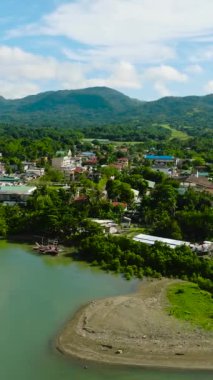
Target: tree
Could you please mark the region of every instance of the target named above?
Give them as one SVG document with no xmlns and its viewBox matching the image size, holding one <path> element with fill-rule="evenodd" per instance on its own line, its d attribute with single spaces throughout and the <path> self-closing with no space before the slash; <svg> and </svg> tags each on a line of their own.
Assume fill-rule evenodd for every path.
<svg viewBox="0 0 213 380">
<path fill-rule="evenodd" d="M 168 211 L 170 215 L 174 215 L 175 213 L 177 201 L 177 191 L 175 190 L 173 186 L 165 184 L 160 184 L 155 187 L 155 188 L 152 194 L 152 207 L 158 208 L 162 210 L 166 210 Z"/>
<path fill-rule="evenodd" d="M 132 190 L 131 191 L 131 187 L 129 184 L 122 182 L 118 180 L 109 180 L 106 185 L 106 189 L 108 194 L 109 199 L 118 201 L 130 203 L 132 202 L 134 198 L 134 194 Z"/>
<path fill-rule="evenodd" d="M 7 233 L 8 228 L 5 216 L 4 208 L 0 206 L 0 236 L 5 237 Z"/>
<path fill-rule="evenodd" d="M 158 220 L 154 223 L 153 230 L 153 234 L 159 236 L 165 237 L 169 237 L 175 239 L 180 240 L 182 239 L 182 235 L 180 227 L 178 224 L 178 222 L 169 215 L 168 212 L 164 211 L 165 212 L 159 213 L 159 215 Z"/>
<path fill-rule="evenodd" d="M 45 174 L 42 178 L 42 181 L 46 181 L 62 183 L 64 182 L 64 173 L 56 169 L 49 167 L 51 168 L 48 168 L 46 173 Z"/>
</svg>

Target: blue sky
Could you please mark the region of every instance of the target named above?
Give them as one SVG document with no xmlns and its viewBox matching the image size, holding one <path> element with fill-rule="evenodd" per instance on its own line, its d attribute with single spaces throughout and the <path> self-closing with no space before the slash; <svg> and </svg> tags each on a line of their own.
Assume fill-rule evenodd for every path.
<svg viewBox="0 0 213 380">
<path fill-rule="evenodd" d="M 0 94 L 6 98 L 17 98 L 49 90 L 74 89 L 96 86 L 106 86 L 114 88 L 132 97 L 147 100 L 156 99 L 165 96 L 203 95 L 213 92 L 213 0 L 207 0 L 21 0 L 1 0 L 0 5 Z"/>
</svg>

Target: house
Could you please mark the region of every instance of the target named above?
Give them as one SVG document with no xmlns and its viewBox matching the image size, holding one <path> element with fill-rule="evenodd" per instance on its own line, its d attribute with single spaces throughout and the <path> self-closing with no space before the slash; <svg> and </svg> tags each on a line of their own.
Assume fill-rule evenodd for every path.
<svg viewBox="0 0 213 380">
<path fill-rule="evenodd" d="M 20 182 L 20 178 L 18 177 L 12 176 L 2 175 L 4 176 L 0 176 L 0 184 L 1 186 L 5 185 L 5 186 L 17 184 Z"/>
<path fill-rule="evenodd" d="M 123 208 L 125 212 L 127 209 L 127 204 L 128 203 L 124 202 L 113 201 L 112 204 L 113 207 L 118 207 L 119 206 Z"/>
<path fill-rule="evenodd" d="M 90 158 L 85 161 L 84 160 L 84 165 L 96 165 L 98 161 L 96 156 L 94 156 Z"/>
<path fill-rule="evenodd" d="M 78 175 L 80 175 L 88 170 L 87 169 L 86 167 L 85 167 L 77 166 L 73 168 L 69 171 L 69 176 L 72 181 L 74 181 Z"/>
<path fill-rule="evenodd" d="M 26 173 L 28 176 L 32 176 L 39 177 L 44 175 L 45 173 L 45 169 L 43 168 L 39 168 L 35 167 L 34 169 L 28 169 L 26 172 Z"/>
<path fill-rule="evenodd" d="M 118 226 L 113 220 L 103 219 L 105 220 L 97 219 L 92 219 L 92 221 L 99 224 L 103 229 L 105 233 L 116 234 L 118 231 Z"/>
<path fill-rule="evenodd" d="M 172 177 L 176 177 L 178 176 L 176 168 L 172 168 L 166 167 L 157 166 L 153 165 L 152 168 L 152 169 L 165 174 L 168 176 Z"/>
<path fill-rule="evenodd" d="M 186 187 L 192 187 L 198 191 L 205 191 L 211 193 L 209 194 L 213 194 L 213 183 L 209 181 L 206 177 L 199 177 L 195 175 L 190 175 L 189 177 L 185 178 L 181 184 L 181 186 Z"/>
<path fill-rule="evenodd" d="M 146 154 L 148 155 L 144 155 L 144 158 L 148 160 L 154 161 L 156 163 L 160 163 L 158 164 L 165 163 L 163 164 L 168 163 L 175 163 L 175 164 L 177 163 L 177 159 L 173 156 L 167 155 L 162 155 Z"/>
<path fill-rule="evenodd" d="M 83 152 L 79 155 L 83 158 L 90 158 L 91 160 L 91 158 L 96 156 L 94 152 L 86 151 L 84 152 Z"/>
<path fill-rule="evenodd" d="M 14 185 L 12 186 L 1 186 L 0 189 L 0 202 L 2 202 L 5 204 L 9 204 L 20 203 L 24 204 L 26 203 L 28 198 L 32 195 L 37 188 L 34 186 L 18 185 Z"/>
<path fill-rule="evenodd" d="M 213 251 L 213 242 L 209 241 L 205 241 L 200 244 L 198 243 L 192 243 L 185 241 L 178 240 L 172 239 L 143 234 L 139 234 L 132 239 L 136 241 L 150 245 L 152 245 L 156 243 L 156 242 L 160 242 L 167 245 L 171 248 L 173 249 L 179 246 L 184 245 L 188 246 L 189 247 L 195 252 L 199 255 L 209 254 L 211 255 Z"/>
<path fill-rule="evenodd" d="M 67 153 L 63 151 L 58 151 L 57 150 L 56 155 L 52 160 L 52 167 L 58 170 L 66 170 L 72 167 L 73 167 L 74 163 L 72 159 L 72 154 L 70 150 Z"/>
<path fill-rule="evenodd" d="M 36 163 L 31 161 L 22 161 L 23 170 L 26 171 L 30 169 L 32 169 L 36 168 Z"/>
</svg>

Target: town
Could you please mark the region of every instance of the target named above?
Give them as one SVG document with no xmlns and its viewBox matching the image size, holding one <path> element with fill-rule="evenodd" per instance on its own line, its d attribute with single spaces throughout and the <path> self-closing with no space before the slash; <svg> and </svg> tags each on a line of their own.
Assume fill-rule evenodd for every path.
<svg viewBox="0 0 213 380">
<path fill-rule="evenodd" d="M 7 151 L 7 147 L 0 155 L 0 197 L 1 207 L 6 206 L 12 209 L 6 213 L 11 213 L 13 207 L 18 207 L 22 210 L 27 209 L 32 201 L 44 195 L 45 221 L 31 228 L 31 232 L 49 235 L 60 238 L 64 227 L 58 223 L 58 227 L 52 228 L 48 216 L 49 212 L 47 198 L 51 205 L 53 194 L 62 194 L 72 213 L 72 207 L 77 218 L 80 215 L 101 227 L 104 232 L 117 235 L 126 236 L 150 245 L 156 242 L 161 242 L 173 247 L 183 244 L 187 245 L 201 255 L 211 255 L 213 247 L 210 240 L 211 234 L 211 213 L 213 189 L 212 174 L 212 165 L 197 157 L 190 154 L 190 147 L 186 149 L 185 158 L 182 151 L 181 158 L 170 154 L 164 154 L 155 147 L 146 148 L 145 144 L 139 143 L 115 142 L 105 139 L 79 139 L 70 148 L 53 151 L 51 155 L 39 157 L 35 160 L 15 160 Z M 9 233 L 13 234 L 24 232 L 24 225 L 14 226 L 11 231 L 2 221 L 1 234 Z M 66 224 L 66 233 L 71 236 L 73 231 L 72 225 L 69 232 Z"/>
</svg>

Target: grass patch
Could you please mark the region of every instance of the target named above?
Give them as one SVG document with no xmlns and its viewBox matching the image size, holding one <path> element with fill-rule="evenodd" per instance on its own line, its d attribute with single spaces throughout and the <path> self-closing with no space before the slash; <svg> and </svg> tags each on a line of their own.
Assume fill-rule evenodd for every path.
<svg viewBox="0 0 213 380">
<path fill-rule="evenodd" d="M 128 238 L 130 238 L 130 239 L 135 237 L 135 236 L 139 234 L 144 233 L 145 229 L 144 231 L 144 228 L 134 227 L 130 227 L 129 229 L 123 230 L 122 235 Z"/>
<path fill-rule="evenodd" d="M 160 126 L 171 131 L 171 135 L 170 139 L 176 138 L 177 139 L 184 141 L 189 139 L 189 136 L 185 132 L 177 130 L 178 129 L 173 128 L 167 124 L 163 124 Z"/>
<path fill-rule="evenodd" d="M 167 310 L 172 315 L 179 319 L 191 322 L 193 325 L 204 328 L 206 330 L 213 330 L 213 302 L 211 294 L 209 292 L 201 290 L 196 284 L 190 283 L 178 283 L 180 284 L 175 284 L 168 287 L 167 295 L 170 305 Z"/>
</svg>

